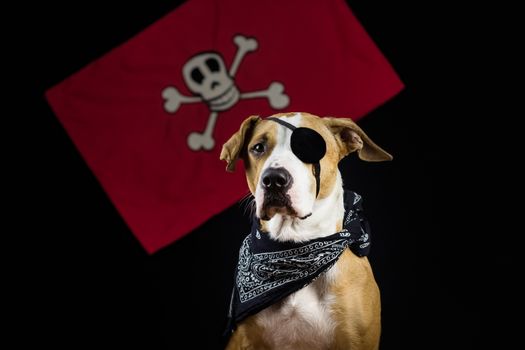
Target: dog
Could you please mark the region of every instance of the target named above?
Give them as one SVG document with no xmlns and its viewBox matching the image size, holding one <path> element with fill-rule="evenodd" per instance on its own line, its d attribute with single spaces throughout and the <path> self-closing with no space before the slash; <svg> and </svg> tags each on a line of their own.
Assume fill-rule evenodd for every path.
<svg viewBox="0 0 525 350">
<path fill-rule="evenodd" d="M 223 146 L 220 156 L 227 164 L 227 171 L 234 171 L 237 160 L 243 159 L 248 187 L 254 199 L 257 241 L 262 235 L 273 244 L 305 244 L 343 230 L 343 220 L 345 213 L 343 183 L 338 167 L 339 160 L 356 151 L 360 159 L 367 161 L 383 161 L 392 160 L 392 156 L 373 142 L 358 125 L 348 118 L 319 117 L 308 113 L 277 113 L 264 120 L 257 116 L 250 116 L 242 122 L 239 129 Z M 367 257 L 356 255 L 347 245 L 333 264 L 307 284 L 290 293 L 278 301 L 259 310 L 254 306 L 252 313 L 238 323 L 229 340 L 226 350 L 249 349 L 350 349 L 355 350 L 378 349 L 381 329 L 380 314 L 380 293 Z"/>
</svg>

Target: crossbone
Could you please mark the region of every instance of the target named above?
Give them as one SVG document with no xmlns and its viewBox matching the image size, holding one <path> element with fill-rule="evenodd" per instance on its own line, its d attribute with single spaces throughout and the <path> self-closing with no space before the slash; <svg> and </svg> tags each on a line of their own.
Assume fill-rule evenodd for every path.
<svg viewBox="0 0 525 350">
<path fill-rule="evenodd" d="M 235 83 L 234 78 L 245 55 L 258 49 L 258 44 L 255 38 L 250 38 L 240 35 L 236 35 L 233 40 L 238 49 L 228 73 L 221 55 L 215 52 L 202 53 L 193 57 L 184 64 L 183 71 L 183 77 L 188 88 L 195 96 L 184 96 L 174 86 L 169 86 L 162 91 L 162 96 L 165 101 L 164 106 L 165 111 L 169 113 L 176 113 L 181 104 L 187 104 L 201 102 L 206 103 L 210 110 L 209 118 L 204 132 L 192 132 L 188 137 L 187 142 L 190 149 L 197 151 L 201 149 L 210 150 L 214 148 L 215 142 L 213 138 L 213 133 L 219 112 L 232 108 L 240 99 L 267 98 L 271 107 L 275 109 L 281 109 L 287 107 L 290 101 L 289 97 L 284 92 L 284 85 L 278 82 L 272 82 L 266 90 L 241 93 Z"/>
</svg>

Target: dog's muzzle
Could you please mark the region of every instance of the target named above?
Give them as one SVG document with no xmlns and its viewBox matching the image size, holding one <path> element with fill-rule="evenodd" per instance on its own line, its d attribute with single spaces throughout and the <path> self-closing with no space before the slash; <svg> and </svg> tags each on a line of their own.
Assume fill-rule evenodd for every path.
<svg viewBox="0 0 525 350">
<path fill-rule="evenodd" d="M 261 185 L 264 190 L 263 215 L 262 220 L 268 220 L 273 213 L 285 211 L 291 214 L 295 213 L 292 206 L 290 197 L 287 193 L 288 189 L 292 186 L 293 180 L 291 175 L 285 168 L 279 167 L 281 168 L 269 168 L 264 171 L 261 177 Z"/>
</svg>

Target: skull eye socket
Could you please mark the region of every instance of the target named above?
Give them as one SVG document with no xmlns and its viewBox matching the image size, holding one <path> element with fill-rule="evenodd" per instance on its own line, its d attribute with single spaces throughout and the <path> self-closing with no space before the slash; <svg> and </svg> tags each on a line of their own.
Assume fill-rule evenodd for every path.
<svg viewBox="0 0 525 350">
<path fill-rule="evenodd" d="M 204 77 L 202 73 L 199 68 L 194 68 L 191 72 L 191 76 L 192 80 L 199 84 L 201 84 L 204 79 Z"/>
<path fill-rule="evenodd" d="M 212 73 L 213 72 L 218 72 L 220 69 L 218 61 L 214 58 L 210 58 L 206 60 L 205 63 Z"/>
</svg>

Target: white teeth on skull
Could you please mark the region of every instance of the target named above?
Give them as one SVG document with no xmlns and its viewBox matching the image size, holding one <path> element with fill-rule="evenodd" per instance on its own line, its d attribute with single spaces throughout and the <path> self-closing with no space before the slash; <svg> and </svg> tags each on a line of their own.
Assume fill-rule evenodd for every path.
<svg viewBox="0 0 525 350">
<path fill-rule="evenodd" d="M 233 105 L 239 100 L 240 96 L 239 91 L 235 85 L 232 85 L 224 94 L 217 97 L 209 101 L 207 101 L 211 110 L 216 111 L 221 111 L 229 109 Z"/>
</svg>

